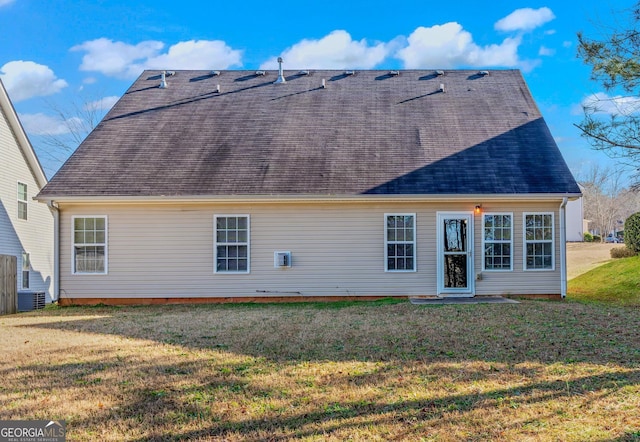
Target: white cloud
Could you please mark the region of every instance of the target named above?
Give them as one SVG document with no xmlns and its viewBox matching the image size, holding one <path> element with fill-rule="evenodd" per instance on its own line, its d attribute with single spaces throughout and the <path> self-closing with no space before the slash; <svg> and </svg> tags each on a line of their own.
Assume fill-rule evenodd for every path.
<svg viewBox="0 0 640 442">
<path fill-rule="evenodd" d="M 19 114 L 20 120 L 26 132 L 30 135 L 62 135 L 70 133 L 72 128 L 80 126 L 82 123 L 79 118 L 73 117 L 68 120 L 64 120 L 41 113 L 35 114 Z"/>
<path fill-rule="evenodd" d="M 571 41 L 564 41 L 563 43 L 563 47 L 568 48 L 570 48 L 573 44 L 573 42 Z"/>
<path fill-rule="evenodd" d="M 14 2 L 14 0 L 0 0 L 0 7 L 6 6 Z"/>
<path fill-rule="evenodd" d="M 556 18 L 551 9 L 545 7 L 537 9 L 527 8 L 517 9 L 507 16 L 501 19 L 495 23 L 494 27 L 496 30 L 509 32 L 510 31 L 530 31 L 545 24 Z"/>
<path fill-rule="evenodd" d="M 180 42 L 169 47 L 166 53 L 161 52 L 165 47 L 164 43 L 157 41 L 146 41 L 133 45 L 104 38 L 100 38 L 72 47 L 71 51 L 85 51 L 80 68 L 81 70 L 99 72 L 105 75 L 120 78 L 135 78 L 145 69 L 226 69 L 233 66 L 241 66 L 242 51 L 232 49 L 224 41 L 196 40 Z"/>
<path fill-rule="evenodd" d="M 518 66 L 528 71 L 535 65 L 530 62 L 521 61 L 518 56 L 518 48 L 521 42 L 521 37 L 505 38 L 501 44 L 495 44 L 482 47 L 474 43 L 472 35 L 456 22 L 450 22 L 445 24 L 428 27 L 419 27 L 409 36 L 407 46 L 397 51 L 396 56 L 404 62 L 404 67 L 409 69 L 435 67 L 449 68 L 465 66 L 485 67 L 489 66 L 512 67 Z"/>
<path fill-rule="evenodd" d="M 590 112 L 598 114 L 606 114 L 616 116 L 620 115 L 627 116 L 640 112 L 640 98 L 631 96 L 610 96 L 605 93 L 600 92 L 586 97 L 580 104 L 573 107 L 572 114 L 583 114 L 583 109 L 587 108 Z"/>
<path fill-rule="evenodd" d="M 84 109 L 88 111 L 106 112 L 112 108 L 114 104 L 118 101 L 120 97 L 116 96 L 108 96 L 95 101 L 89 102 L 84 105 Z"/>
<path fill-rule="evenodd" d="M 53 71 L 49 67 L 30 61 L 10 61 L 0 68 L 0 76 L 11 98 L 15 102 L 22 101 L 34 97 L 53 95 L 69 85 L 66 81 L 57 78 Z"/>
<path fill-rule="evenodd" d="M 546 46 L 541 46 L 538 53 L 541 56 L 551 56 L 555 55 L 556 51 L 553 49 L 545 47 Z"/>
<path fill-rule="evenodd" d="M 288 48 L 282 54 L 286 69 L 340 69 L 351 68 L 370 69 L 381 63 L 391 52 L 393 44 L 378 43 L 371 45 L 364 39 L 357 41 L 353 40 L 350 34 L 343 30 L 336 30 L 318 40 L 305 39 Z M 276 69 L 278 66 L 275 57 L 268 60 L 261 65 L 260 69 Z"/>
</svg>

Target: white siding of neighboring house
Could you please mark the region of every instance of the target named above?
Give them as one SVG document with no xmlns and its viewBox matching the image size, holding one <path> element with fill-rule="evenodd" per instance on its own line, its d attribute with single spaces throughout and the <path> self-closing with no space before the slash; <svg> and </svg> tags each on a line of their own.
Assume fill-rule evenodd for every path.
<svg viewBox="0 0 640 442">
<path fill-rule="evenodd" d="M 53 252 L 53 216 L 47 205 L 31 200 L 39 192 L 40 188 L 32 170 L 19 146 L 16 136 L 9 123 L 8 116 L 0 106 L 0 254 L 16 256 L 18 269 L 18 289 L 22 291 L 22 253 L 26 252 L 30 254 L 31 265 L 29 291 L 45 291 L 47 295 L 47 302 L 51 302 L 51 293 L 54 261 Z M 18 219 L 17 186 L 19 181 L 27 185 L 28 214 L 26 220 Z"/>
<path fill-rule="evenodd" d="M 568 202 L 566 208 L 566 216 L 567 242 L 580 242 L 584 240 L 584 218 L 583 197 Z"/>
<path fill-rule="evenodd" d="M 434 295 L 437 291 L 436 217 L 438 211 L 472 211 L 477 201 L 453 203 L 439 202 L 402 203 L 370 202 L 307 203 L 151 204 L 61 204 L 61 298 L 138 298 L 304 296 L 351 296 Z M 483 272 L 482 279 L 475 282 L 476 294 L 560 294 L 560 234 L 558 209 L 561 201 L 544 203 L 483 203 L 484 212 L 512 212 L 514 216 L 514 270 L 510 272 Z M 214 215 L 250 214 L 250 274 L 214 274 Z M 108 275 L 72 275 L 72 216 L 106 216 L 108 220 Z M 417 229 L 417 271 L 404 273 L 385 272 L 384 251 L 385 213 L 415 213 Z M 523 271 L 523 212 L 553 212 L 555 224 L 555 269 L 551 271 Z M 481 215 L 475 215 L 475 274 L 482 270 L 482 236 Z M 274 251 L 292 251 L 292 267 L 287 269 L 274 268 Z"/>
</svg>

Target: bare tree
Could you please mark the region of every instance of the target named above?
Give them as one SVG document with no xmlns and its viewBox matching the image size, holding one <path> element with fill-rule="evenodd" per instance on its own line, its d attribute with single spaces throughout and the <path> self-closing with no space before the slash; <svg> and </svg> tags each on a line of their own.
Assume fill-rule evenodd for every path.
<svg viewBox="0 0 640 442">
<path fill-rule="evenodd" d="M 39 153 L 45 156 L 59 167 L 75 150 L 86 137 L 97 125 L 116 100 L 116 97 L 93 99 L 87 96 L 78 96 L 76 99 L 64 105 L 52 100 L 45 100 L 46 107 L 57 121 L 56 127 L 50 130 L 41 130 L 38 134 L 40 138 L 40 144 Z"/>
<path fill-rule="evenodd" d="M 624 171 L 605 168 L 595 165 L 583 177 L 579 177 L 578 181 L 583 188 L 585 218 L 590 221 L 590 229 L 601 236 L 601 242 L 610 233 L 620 229 L 620 222 L 633 213 L 639 201 L 637 193 L 624 186 Z"/>
</svg>

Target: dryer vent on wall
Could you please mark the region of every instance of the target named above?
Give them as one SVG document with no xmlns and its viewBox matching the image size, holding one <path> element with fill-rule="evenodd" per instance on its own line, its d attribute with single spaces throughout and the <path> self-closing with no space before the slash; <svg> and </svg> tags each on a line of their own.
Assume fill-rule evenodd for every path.
<svg viewBox="0 0 640 442">
<path fill-rule="evenodd" d="M 279 268 L 291 268 L 291 251 L 275 251 L 274 254 L 274 267 Z"/>
</svg>

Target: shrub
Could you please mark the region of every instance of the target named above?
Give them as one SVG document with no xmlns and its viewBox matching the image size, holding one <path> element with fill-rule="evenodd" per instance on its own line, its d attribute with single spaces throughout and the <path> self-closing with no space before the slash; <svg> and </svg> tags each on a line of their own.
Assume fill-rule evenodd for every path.
<svg viewBox="0 0 640 442">
<path fill-rule="evenodd" d="M 623 247 L 616 247 L 611 249 L 610 252 L 611 258 L 617 259 L 618 258 L 623 258 L 632 257 L 636 255 L 637 253 L 625 246 Z"/>
<path fill-rule="evenodd" d="M 591 233 L 587 232 L 585 232 L 584 235 L 584 241 L 587 242 L 593 242 L 593 235 Z"/>
<path fill-rule="evenodd" d="M 624 240 L 626 247 L 636 253 L 640 252 L 640 212 L 634 214 L 627 218 L 625 222 L 624 229 Z"/>
<path fill-rule="evenodd" d="M 601 236 L 597 235 L 593 235 L 593 242 L 602 242 L 602 240 Z"/>
</svg>

